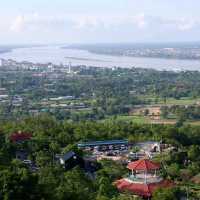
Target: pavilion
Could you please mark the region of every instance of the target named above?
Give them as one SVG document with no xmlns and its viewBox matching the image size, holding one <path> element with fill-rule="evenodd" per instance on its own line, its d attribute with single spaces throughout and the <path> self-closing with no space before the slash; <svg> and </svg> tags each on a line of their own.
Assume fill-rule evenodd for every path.
<svg viewBox="0 0 200 200">
<path fill-rule="evenodd" d="M 150 198 L 155 190 L 159 188 L 167 187 L 171 187 L 175 184 L 172 182 L 168 180 L 164 180 L 160 175 L 159 176 L 161 167 L 159 163 L 156 163 L 146 159 L 142 159 L 137 161 L 129 163 L 127 167 L 130 171 L 129 177 L 121 179 L 115 182 L 115 184 L 119 191 L 123 192 L 127 191 L 145 198 Z"/>
</svg>

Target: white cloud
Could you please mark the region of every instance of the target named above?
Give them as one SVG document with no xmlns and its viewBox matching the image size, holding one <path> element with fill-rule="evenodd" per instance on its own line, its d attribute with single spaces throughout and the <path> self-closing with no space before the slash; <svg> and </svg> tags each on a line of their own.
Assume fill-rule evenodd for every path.
<svg viewBox="0 0 200 200">
<path fill-rule="evenodd" d="M 68 27 L 72 29 L 80 29 L 78 30 L 84 29 L 93 30 L 101 28 L 111 29 L 114 27 L 118 27 L 129 26 L 136 29 L 142 29 L 147 28 L 151 29 L 157 27 L 158 28 L 165 27 L 172 28 L 183 31 L 193 29 L 198 23 L 192 20 L 182 19 L 166 19 L 161 17 L 147 16 L 144 13 L 132 16 L 111 16 L 77 15 L 73 15 L 51 16 L 39 15 L 36 11 L 35 13 L 24 15 L 20 15 L 15 18 L 12 22 L 10 26 L 10 31 L 20 32 L 26 30 L 31 30 L 41 28 L 50 28 L 55 29 L 57 28 L 64 29 Z"/>
<path fill-rule="evenodd" d="M 146 27 L 147 23 L 147 21 L 144 14 L 140 14 L 134 17 L 133 18 L 133 22 L 137 24 L 136 25 L 138 26 L 138 28 L 142 29 Z"/>
<path fill-rule="evenodd" d="M 9 31 L 7 31 L 11 34 L 16 33 L 15 37 L 23 38 L 27 38 L 30 40 L 45 40 L 47 39 L 52 41 L 58 39 L 65 41 L 65 37 L 69 40 L 78 41 L 85 41 L 112 40 L 114 37 L 116 41 L 130 40 L 131 41 L 134 37 L 134 40 L 157 40 L 158 36 L 162 39 L 170 37 L 174 40 L 173 38 L 179 38 L 180 34 L 191 33 L 194 29 L 196 30 L 195 35 L 199 26 L 200 29 L 200 21 L 191 19 L 184 18 L 176 19 L 171 19 L 165 18 L 158 16 L 148 16 L 143 13 L 132 15 L 97 15 L 75 14 L 49 15 L 39 14 L 36 12 L 34 13 L 26 14 L 22 14 L 17 16 L 10 21 Z"/>
<path fill-rule="evenodd" d="M 179 30 L 183 31 L 187 31 L 190 30 L 196 26 L 198 26 L 198 22 L 194 20 L 190 20 L 182 19 L 180 21 L 179 27 L 178 25 Z"/>
<path fill-rule="evenodd" d="M 10 27 L 10 30 L 16 32 L 20 32 L 24 27 L 25 21 L 24 16 L 20 15 L 16 17 L 12 23 Z"/>
<path fill-rule="evenodd" d="M 144 14 L 141 14 L 133 16 L 105 16 L 83 15 L 69 15 L 55 16 L 51 16 L 39 15 L 38 13 L 35 13 L 31 14 L 26 14 L 15 17 L 11 23 L 10 28 L 11 31 L 20 32 L 27 30 L 42 28 L 44 29 L 45 27 L 50 28 L 56 29 L 57 28 L 66 29 L 64 28 L 69 27 L 72 29 L 80 29 L 78 30 L 84 29 L 93 30 L 101 28 L 111 29 L 114 27 L 119 27 L 127 25 L 131 25 L 129 26 L 135 25 L 135 28 L 139 28 L 140 29 L 144 28 L 147 24 L 146 17 Z"/>
<path fill-rule="evenodd" d="M 14 32 L 22 32 L 28 28 L 32 27 L 31 26 L 31 24 L 36 23 L 36 24 L 41 22 L 39 21 L 41 20 L 39 14 L 35 12 L 36 13 L 32 13 L 27 15 L 19 15 L 14 18 L 10 25 L 10 30 Z"/>
</svg>

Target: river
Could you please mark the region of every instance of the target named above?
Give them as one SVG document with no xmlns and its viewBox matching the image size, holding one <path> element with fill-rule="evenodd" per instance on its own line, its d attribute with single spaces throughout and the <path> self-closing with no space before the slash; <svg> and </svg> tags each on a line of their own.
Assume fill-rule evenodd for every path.
<svg viewBox="0 0 200 200">
<path fill-rule="evenodd" d="M 18 61 L 28 61 L 36 63 L 46 63 L 51 62 L 55 64 L 64 63 L 62 64 L 67 64 L 71 61 L 72 65 L 83 65 L 101 67 L 115 67 L 113 66 L 130 68 L 132 67 L 147 68 L 151 68 L 159 70 L 171 70 L 175 71 L 186 70 L 196 70 L 200 71 L 200 60 L 184 60 L 174 59 L 152 58 L 135 57 L 117 56 L 103 55 L 91 53 L 85 50 L 71 49 L 65 49 L 60 46 L 44 46 L 42 47 L 34 47 L 13 49 L 12 51 L 5 53 L 0 54 L 0 58 L 8 59 L 12 59 Z"/>
</svg>

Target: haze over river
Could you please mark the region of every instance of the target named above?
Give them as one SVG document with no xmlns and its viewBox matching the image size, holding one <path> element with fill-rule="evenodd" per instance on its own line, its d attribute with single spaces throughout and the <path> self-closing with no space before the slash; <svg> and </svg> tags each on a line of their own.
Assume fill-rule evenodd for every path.
<svg viewBox="0 0 200 200">
<path fill-rule="evenodd" d="M 152 58 L 135 57 L 117 56 L 113 56 L 97 54 L 91 53 L 85 50 L 71 49 L 64 49 L 60 46 L 45 46 L 41 47 L 22 48 L 14 49 L 10 52 L 0 54 L 0 58 L 8 59 L 12 59 L 18 61 L 28 61 L 36 63 L 46 63 L 51 62 L 55 64 L 61 64 L 59 63 L 67 64 L 71 61 L 72 65 L 83 65 L 101 67 L 115 67 L 113 66 L 130 68 L 132 67 L 147 68 L 151 68 L 159 70 L 173 70 L 177 71 L 182 70 L 196 70 L 200 71 L 200 60 L 184 60 L 174 59 Z"/>
</svg>

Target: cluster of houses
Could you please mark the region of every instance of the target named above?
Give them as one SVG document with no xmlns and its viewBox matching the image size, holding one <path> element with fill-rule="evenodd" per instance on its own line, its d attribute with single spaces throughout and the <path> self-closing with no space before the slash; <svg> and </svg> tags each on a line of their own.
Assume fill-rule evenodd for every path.
<svg viewBox="0 0 200 200">
<path fill-rule="evenodd" d="M 158 142 L 152 141 L 133 143 L 129 143 L 128 140 L 108 140 L 106 141 L 94 141 L 88 142 L 78 143 L 78 148 L 82 149 L 82 150 L 87 153 L 88 152 L 93 155 L 91 156 L 96 156 L 97 160 L 105 159 L 120 160 L 124 161 L 125 158 L 126 162 L 130 160 L 136 160 L 145 157 L 153 158 L 156 155 L 160 153 L 160 152 L 170 148 L 170 146 L 165 144 L 162 144 L 162 142 Z"/>
<path fill-rule="evenodd" d="M 0 103 L 8 103 L 8 102 L 13 106 L 17 106 L 15 107 L 20 106 L 21 106 L 23 102 L 23 98 L 19 95 L 15 95 L 11 96 L 7 94 L 7 90 L 4 88 L 0 88 Z"/>
<path fill-rule="evenodd" d="M 98 160 L 105 159 L 111 159 L 115 161 L 119 161 L 127 165 L 127 168 L 130 172 L 128 176 L 119 180 L 117 180 L 114 184 L 120 192 L 130 192 L 131 194 L 139 196 L 145 199 L 150 199 L 154 191 L 159 188 L 170 188 L 176 186 L 172 181 L 163 179 L 161 173 L 162 168 L 160 164 L 150 160 L 155 156 L 163 151 L 169 151 L 173 149 L 171 145 L 162 144 L 162 142 L 153 142 L 155 141 L 142 142 L 133 144 L 128 142 L 128 140 L 109 140 L 107 141 L 96 141 L 81 143 L 77 144 L 79 148 L 86 152 L 90 152 L 90 154 Z M 139 150 L 136 152 L 132 152 L 133 147 Z"/>
<path fill-rule="evenodd" d="M 134 195 L 138 195 L 142 197 L 147 199 L 151 197 L 153 193 L 157 188 L 164 187 L 173 187 L 174 183 L 171 181 L 163 179 L 160 174 L 162 168 L 160 164 L 155 162 L 151 161 L 152 156 L 159 153 L 169 146 L 163 145 L 159 142 L 148 142 L 138 143 L 134 145 L 139 151 L 132 153 L 133 144 L 129 143 L 128 140 L 108 140 L 104 141 L 95 141 L 79 143 L 76 146 L 84 152 L 86 152 L 82 155 L 78 154 L 74 151 L 70 151 L 64 154 L 55 156 L 55 161 L 68 171 L 76 166 L 80 166 L 87 174 L 94 175 L 97 170 L 101 168 L 101 167 L 98 161 L 102 159 L 111 159 L 115 161 L 124 161 L 123 164 L 127 165 L 127 168 L 130 172 L 128 176 L 116 181 L 114 184 L 120 192 L 128 191 Z M 29 167 L 30 171 L 35 171 L 40 170 L 33 161 L 27 159 L 28 157 L 28 152 L 23 149 L 18 149 L 16 152 L 16 158 L 20 160 Z M 29 133 L 18 131 L 10 135 L 10 141 L 13 143 L 22 143 L 28 140 L 32 140 L 33 135 Z M 139 155 L 137 157 L 136 153 Z"/>
</svg>

